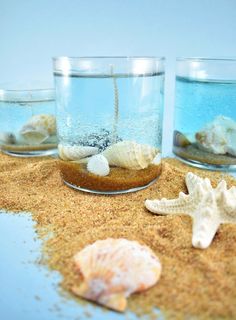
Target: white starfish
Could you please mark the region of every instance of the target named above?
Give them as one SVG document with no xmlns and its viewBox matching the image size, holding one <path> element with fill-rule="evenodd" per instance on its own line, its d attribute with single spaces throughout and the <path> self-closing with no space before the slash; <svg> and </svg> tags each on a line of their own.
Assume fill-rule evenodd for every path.
<svg viewBox="0 0 236 320">
<path fill-rule="evenodd" d="M 197 176 L 190 172 L 186 174 L 185 179 L 189 194 L 188 196 L 181 191 L 177 199 L 168 200 L 164 198 L 160 200 L 146 200 L 145 205 L 147 209 L 154 213 L 163 214 L 185 214 L 191 216 L 193 220 L 193 229 L 192 244 L 194 247 L 203 249 L 208 247 L 211 243 L 221 223 L 236 223 L 236 187 L 232 187 L 227 190 L 227 184 L 223 179 L 214 190 L 209 179 L 208 178 L 204 179 Z"/>
</svg>

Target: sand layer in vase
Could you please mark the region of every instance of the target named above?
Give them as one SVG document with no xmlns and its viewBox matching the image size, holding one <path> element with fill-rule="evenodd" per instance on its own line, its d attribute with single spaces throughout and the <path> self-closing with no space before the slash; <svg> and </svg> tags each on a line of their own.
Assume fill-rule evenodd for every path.
<svg viewBox="0 0 236 320">
<path fill-rule="evenodd" d="M 174 146 L 173 148 L 173 152 L 178 156 L 182 158 L 187 159 L 198 161 L 202 163 L 212 164 L 217 165 L 236 165 L 236 157 L 235 157 L 228 155 L 224 155 L 211 153 L 200 149 L 194 144 L 184 147 L 180 147 Z"/>
<path fill-rule="evenodd" d="M 231 177 L 218 172 L 213 172 L 201 170 L 187 166 L 174 159 L 163 159 L 162 173 L 157 182 L 148 188 L 138 192 L 116 196 L 99 196 L 76 191 L 64 185 L 58 169 L 58 160 L 51 158 L 18 158 L 0 155 L 0 208 L 16 211 L 30 211 L 35 222 L 38 235 L 44 239 L 43 260 L 51 269 L 59 271 L 63 277 L 62 286 L 69 293 L 73 284 L 80 284 L 80 277 L 76 272 L 73 260 L 73 255 L 85 246 L 94 242 L 99 239 L 110 237 L 118 238 L 123 237 L 148 245 L 160 259 L 163 267 L 163 271 L 158 284 L 151 289 L 141 294 L 136 294 L 128 299 L 128 308 L 141 315 L 149 314 L 151 319 L 157 319 L 151 311 L 156 307 L 166 312 L 166 319 L 236 319 L 236 306 L 235 302 L 236 292 L 236 225 L 226 224 L 220 227 L 211 246 L 206 250 L 193 249 L 191 242 L 192 234 L 191 218 L 184 216 L 165 216 L 153 215 L 144 208 L 144 199 L 176 198 L 180 191 L 187 192 L 184 181 L 186 173 L 190 171 L 204 177 L 210 177 L 214 188 L 223 177 L 227 182 L 228 186 L 236 185 L 236 181 Z"/>
<path fill-rule="evenodd" d="M 3 146 L 2 144 L 0 148 L 4 151 L 19 152 L 35 151 L 48 150 L 52 149 L 57 148 L 57 144 L 49 144 L 31 145 L 17 145 L 11 144 L 13 145 L 8 145 L 4 144 Z"/>
<path fill-rule="evenodd" d="M 161 171 L 161 165 L 149 165 L 148 168 L 140 170 L 132 170 L 116 167 L 111 167 L 109 175 L 104 177 L 92 174 L 87 171 L 85 164 L 80 164 L 74 163 L 67 161 L 60 161 L 59 165 L 61 172 L 62 178 L 67 182 L 76 186 L 92 190 L 103 191 L 108 191 L 125 190 L 137 187 L 144 186 L 149 183 L 158 177 Z"/>
</svg>

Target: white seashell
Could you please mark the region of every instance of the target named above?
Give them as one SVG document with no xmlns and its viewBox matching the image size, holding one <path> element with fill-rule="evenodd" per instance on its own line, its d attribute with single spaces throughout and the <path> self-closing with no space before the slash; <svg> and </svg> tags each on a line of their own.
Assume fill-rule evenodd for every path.
<svg viewBox="0 0 236 320">
<path fill-rule="evenodd" d="M 149 145 L 139 144 L 133 141 L 121 141 L 107 148 L 102 154 L 106 157 L 108 161 L 111 166 L 116 166 L 125 168 L 129 169 L 138 170 L 146 168 L 152 161 L 159 151 L 158 149 L 150 146 Z"/>
<path fill-rule="evenodd" d="M 179 198 L 170 200 L 165 199 L 157 200 L 146 200 L 145 205 L 151 212 L 159 214 L 185 214 L 191 216 L 193 220 L 193 229 L 192 244 L 194 247 L 204 249 L 209 247 L 221 223 L 236 223 L 236 187 L 231 187 L 228 191 L 226 183 L 223 179 L 215 189 L 212 187 L 209 179 L 203 179 L 189 172 L 185 179 L 189 194 L 188 196 L 180 192 Z"/>
<path fill-rule="evenodd" d="M 227 117 L 221 116 L 217 116 L 212 123 L 207 124 L 205 128 L 200 131 L 196 133 L 195 137 L 199 148 L 215 154 L 224 154 L 228 153 L 232 155 L 236 156 L 236 122 L 231 119 Z"/>
<path fill-rule="evenodd" d="M 161 163 L 161 154 L 159 151 L 151 162 L 151 164 L 158 165 L 162 164 Z"/>
<path fill-rule="evenodd" d="M 98 153 L 98 149 L 97 147 L 83 146 L 75 146 L 77 145 L 72 146 L 59 144 L 58 146 L 58 150 L 60 158 L 63 160 L 79 160 Z"/>
<path fill-rule="evenodd" d="M 20 131 L 20 135 L 23 137 L 25 142 L 29 144 L 39 144 L 45 141 L 51 136 L 55 136 L 56 134 L 56 120 L 55 116 L 47 114 L 38 114 L 40 115 L 35 115 L 31 117 L 27 123 L 22 127 Z"/>
<path fill-rule="evenodd" d="M 121 312 L 125 310 L 127 303 L 127 299 L 132 293 L 144 291 L 155 284 L 159 280 L 161 272 L 161 265 L 159 259 L 149 247 L 142 245 L 135 241 L 130 241 L 126 239 L 115 239 L 109 238 L 105 240 L 99 240 L 92 244 L 87 246 L 73 257 L 77 267 L 83 277 L 83 281 L 81 285 L 72 289 L 75 294 L 84 298 L 98 303 L 107 307 Z"/>
<path fill-rule="evenodd" d="M 102 154 L 97 154 L 99 155 L 95 155 L 90 158 L 87 165 L 87 170 L 92 173 L 96 175 L 103 176 L 107 176 L 110 172 L 109 164 L 107 160 Z"/>
<path fill-rule="evenodd" d="M 16 142 L 16 137 L 13 133 L 9 132 L 0 132 L 0 143 L 9 144 L 15 144 Z"/>
</svg>

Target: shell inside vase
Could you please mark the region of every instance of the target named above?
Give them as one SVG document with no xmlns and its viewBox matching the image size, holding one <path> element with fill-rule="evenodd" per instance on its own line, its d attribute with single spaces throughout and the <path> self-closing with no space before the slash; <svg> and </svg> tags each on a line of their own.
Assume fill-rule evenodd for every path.
<svg viewBox="0 0 236 320">
<path fill-rule="evenodd" d="M 173 150 L 176 155 L 193 163 L 202 164 L 207 166 L 212 164 L 212 169 L 222 168 L 223 169 L 229 166 L 236 166 L 236 121 L 226 116 L 219 115 L 213 119 L 213 121 L 209 122 L 204 125 L 197 131 L 192 134 L 190 140 L 187 135 L 178 131 L 174 131 L 174 137 Z"/>
<path fill-rule="evenodd" d="M 209 152 L 216 154 L 230 154 L 236 157 L 236 122 L 228 117 L 222 116 L 218 116 L 210 123 L 206 124 L 206 126 L 196 133 L 195 136 L 198 147 Z"/>
<path fill-rule="evenodd" d="M 51 137 L 56 136 L 56 120 L 55 116 L 47 114 L 38 114 L 40 115 L 35 115 L 30 118 L 21 128 L 19 133 L 23 140 L 27 144 L 40 144 L 44 142 L 50 138 Z"/>
<path fill-rule="evenodd" d="M 22 78 L 21 80 L 3 84 L 0 91 L 0 107 L 1 111 L 0 124 L 0 145 L 1 151 L 9 155 L 27 157 L 50 155 L 56 152 L 57 139 L 55 94 L 55 90 L 45 82 L 36 80 L 24 81 Z"/>
<path fill-rule="evenodd" d="M 47 155 L 55 153 L 57 145 L 57 141 L 56 120 L 55 116 L 46 114 L 39 114 L 31 117 L 24 123 L 19 125 L 19 129 L 10 131 L 0 131 L 0 146 L 2 151 L 8 153 L 9 155 L 24 156 L 34 156 Z"/>
<path fill-rule="evenodd" d="M 60 165 L 62 176 L 65 181 L 80 188 L 87 189 L 92 189 L 101 192 L 116 192 L 116 190 L 125 190 L 147 185 L 152 181 L 160 174 L 161 164 L 161 154 L 158 148 L 145 144 L 140 144 L 134 141 L 124 140 L 113 144 L 109 144 L 107 148 L 103 150 L 97 147 L 86 145 L 64 145 L 60 143 L 58 146 L 58 152 L 61 160 Z"/>
<path fill-rule="evenodd" d="M 129 169 L 134 170 L 138 170 L 147 168 L 159 152 L 157 148 L 147 145 L 143 144 L 139 144 L 133 141 L 121 141 L 109 147 L 102 153 L 107 159 L 110 165 Z"/>
</svg>

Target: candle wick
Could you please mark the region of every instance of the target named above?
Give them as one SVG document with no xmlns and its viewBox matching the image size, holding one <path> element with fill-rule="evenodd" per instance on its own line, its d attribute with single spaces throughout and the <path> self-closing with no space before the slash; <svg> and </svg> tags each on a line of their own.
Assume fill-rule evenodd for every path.
<svg viewBox="0 0 236 320">
<path fill-rule="evenodd" d="M 111 64 L 110 68 L 110 72 L 112 77 L 114 94 L 114 117 L 113 121 L 112 138 L 112 143 L 116 143 L 117 139 L 117 133 L 119 114 L 119 93 L 118 89 L 117 80 L 114 74 L 113 64 L 112 66 Z"/>
</svg>

